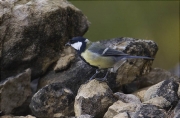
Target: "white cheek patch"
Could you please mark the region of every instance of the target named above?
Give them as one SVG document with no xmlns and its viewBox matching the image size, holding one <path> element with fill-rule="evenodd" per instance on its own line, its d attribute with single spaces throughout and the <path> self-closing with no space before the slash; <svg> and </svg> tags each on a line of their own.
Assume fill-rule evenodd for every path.
<svg viewBox="0 0 180 118">
<path fill-rule="evenodd" d="M 80 49 L 82 45 L 82 42 L 77 42 L 73 44 L 70 45 L 77 50 L 81 50 Z"/>
</svg>

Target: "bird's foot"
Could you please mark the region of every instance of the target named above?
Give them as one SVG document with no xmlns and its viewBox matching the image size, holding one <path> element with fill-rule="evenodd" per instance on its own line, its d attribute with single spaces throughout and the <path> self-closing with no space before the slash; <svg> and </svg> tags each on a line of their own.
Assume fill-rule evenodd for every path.
<svg viewBox="0 0 180 118">
<path fill-rule="evenodd" d="M 96 78 L 96 80 L 103 82 L 104 82 L 108 83 L 107 78 L 107 76 L 109 72 L 108 70 L 106 74 L 103 78 Z"/>
<path fill-rule="evenodd" d="M 95 74 L 89 79 L 89 81 L 95 78 L 98 73 L 100 73 L 100 70 L 97 69 Z"/>
<path fill-rule="evenodd" d="M 97 80 L 101 82 L 106 82 L 107 84 L 107 81 L 108 83 L 107 78 L 94 78 Z"/>
</svg>

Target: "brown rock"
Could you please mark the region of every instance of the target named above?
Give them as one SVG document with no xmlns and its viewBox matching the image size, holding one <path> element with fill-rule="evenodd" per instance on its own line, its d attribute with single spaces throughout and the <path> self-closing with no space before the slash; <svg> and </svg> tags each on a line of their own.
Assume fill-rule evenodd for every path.
<svg viewBox="0 0 180 118">
<path fill-rule="evenodd" d="M 148 74 L 144 75 L 139 78 L 139 86 L 141 87 L 145 87 L 149 86 L 154 85 L 164 80 L 171 79 L 177 81 L 179 81 L 177 77 L 172 75 L 170 72 L 160 68 L 153 68 Z"/>
<path fill-rule="evenodd" d="M 16 0 L 6 1 L 2 0 L 0 3 L 0 11 L 4 11 L 0 13 L 0 49 L 1 57 L 0 55 L 1 63 L 1 78 L 4 79 L 10 76 L 16 75 L 27 68 L 31 68 L 32 72 L 32 79 L 36 78 L 45 73 L 49 66 L 58 60 L 63 48 L 65 43 L 72 37 L 77 36 L 81 36 L 87 31 L 89 24 L 86 17 L 82 13 L 81 11 L 67 1 L 65 0 L 58 0 L 54 1 L 50 0 Z"/>
<path fill-rule="evenodd" d="M 174 118 L 179 118 L 180 116 L 180 101 L 179 99 L 178 103 L 174 109 L 171 113 L 172 117 Z M 173 117 L 173 116 L 174 116 L 175 117 Z"/>
<path fill-rule="evenodd" d="M 135 93 L 131 93 L 133 94 L 139 98 L 140 98 L 140 99 L 143 103 L 144 99 L 144 96 L 145 92 L 150 88 L 148 87 L 144 88 L 143 88 L 134 92 Z"/>
<path fill-rule="evenodd" d="M 116 92 L 115 94 L 114 92 L 114 97 L 115 95 L 118 99 L 119 100 L 120 100 L 126 103 L 132 103 L 133 102 L 138 104 L 141 103 L 140 99 L 134 95 L 132 94 L 126 94 L 118 92 Z"/>
<path fill-rule="evenodd" d="M 129 118 L 129 115 L 125 112 L 121 113 L 120 113 L 114 116 L 113 118 Z"/>
<path fill-rule="evenodd" d="M 77 94 L 77 92 L 82 83 L 83 84 L 94 74 L 95 70 L 95 69 L 90 66 L 83 61 L 76 55 L 75 55 L 76 56 L 75 58 L 66 69 L 61 70 L 61 71 L 56 73 L 53 71 L 48 72 L 44 77 L 40 78 L 38 85 L 38 89 L 39 89 L 47 85 L 54 83 L 60 83 L 66 86 L 68 86 L 69 90 L 70 88 L 74 94 Z"/>
<path fill-rule="evenodd" d="M 15 109 L 21 107 L 31 95 L 30 80 L 31 82 L 31 71 L 32 70 L 28 69 L 14 77 L 10 77 L 6 79 L 3 83 L 0 84 L 0 97 L 1 95 L 0 105 L 1 111 L 5 114 L 15 113 L 17 114 L 22 111 L 16 111 Z M 28 105 L 22 109 L 22 110 L 23 113 L 23 110 L 27 110 L 28 109 Z"/>
<path fill-rule="evenodd" d="M 13 116 L 9 115 L 3 115 L 5 116 L 1 116 L 0 118 L 13 118 Z"/>
<path fill-rule="evenodd" d="M 132 39 L 134 38 L 122 37 L 124 38 L 117 38 L 109 40 L 101 41 L 103 44 L 114 49 L 116 49 L 124 52 L 131 55 L 144 56 L 153 57 L 151 58 L 155 57 L 157 50 L 158 52 L 158 47 L 155 42 L 154 42 L 150 40 Z M 137 59 L 128 59 L 125 64 L 124 62 L 120 67 L 117 67 L 118 71 L 117 69 L 116 83 L 118 87 L 122 85 L 130 83 L 138 77 L 149 72 L 150 71 L 153 60 Z"/>
<path fill-rule="evenodd" d="M 79 88 L 77 96 L 75 97 L 75 101 L 74 108 L 76 117 L 77 116 L 79 116 L 83 114 L 88 114 L 95 117 L 102 117 L 110 105 L 112 105 L 115 100 L 115 99 L 111 90 L 105 82 L 100 82 L 96 80 L 92 80 L 87 83 L 83 85 Z"/>
<path fill-rule="evenodd" d="M 164 98 L 162 97 L 157 97 L 153 98 L 147 101 L 143 102 L 145 104 L 149 104 L 157 106 L 160 108 L 165 109 L 170 107 L 171 105 L 171 103 Z"/>
<path fill-rule="evenodd" d="M 160 110 L 157 106 L 153 105 L 141 105 L 143 106 L 139 107 L 132 117 L 133 118 L 157 118 L 158 115 L 158 118 L 167 118 L 167 114 L 165 110 L 161 109 Z"/>
<path fill-rule="evenodd" d="M 134 81 L 130 83 L 125 85 L 125 92 L 127 93 L 131 93 L 143 88 L 151 86 L 156 84 L 164 80 L 171 79 L 177 82 L 179 82 L 179 81 L 178 77 L 177 77 L 173 75 L 168 71 L 160 68 L 152 68 L 149 73 L 147 73 L 141 76 L 138 76 L 135 81 Z"/>
<path fill-rule="evenodd" d="M 60 71 L 65 69 L 69 66 L 73 59 L 74 60 L 75 59 L 75 55 L 74 50 L 70 47 L 66 47 L 60 57 L 58 61 L 57 62 L 56 67 L 55 65 L 54 70 L 55 72 Z"/>
<path fill-rule="evenodd" d="M 30 115 L 24 116 L 16 116 L 8 115 L 4 115 L 6 116 L 1 116 L 0 118 L 37 118 L 35 117 Z"/>
<path fill-rule="evenodd" d="M 86 114 L 85 115 L 81 115 L 78 117 L 76 118 L 93 118 L 93 116 Z"/>
<path fill-rule="evenodd" d="M 128 112 L 135 112 L 138 107 L 140 107 L 141 104 L 133 103 L 127 103 L 123 102 L 120 100 L 119 100 L 116 102 L 107 109 L 109 110 L 105 113 L 104 118 L 112 118 L 118 114 L 125 111 Z"/>
<path fill-rule="evenodd" d="M 56 117 L 73 116 L 74 114 L 73 106 L 74 104 L 74 96 L 71 90 L 67 88 L 63 85 L 60 83 L 54 83 L 49 85 L 48 85 L 39 90 L 38 92 L 34 94 L 31 101 L 30 106 L 32 113 L 37 117 Z"/>
<path fill-rule="evenodd" d="M 179 98 L 178 97 L 178 93 L 177 95 L 179 84 L 172 80 L 173 79 L 167 79 L 169 80 L 165 80 L 157 84 L 150 87 L 146 92 L 144 96 L 144 101 L 146 101 L 156 97 L 162 97 L 168 101 L 169 101 L 171 105 L 168 107 L 172 106 L 175 106 L 177 103 Z"/>
</svg>

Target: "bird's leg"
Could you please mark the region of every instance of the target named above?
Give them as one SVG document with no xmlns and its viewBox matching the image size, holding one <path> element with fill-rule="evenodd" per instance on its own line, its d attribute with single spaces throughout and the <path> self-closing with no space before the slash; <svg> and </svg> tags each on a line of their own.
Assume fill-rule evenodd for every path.
<svg viewBox="0 0 180 118">
<path fill-rule="evenodd" d="M 106 75 L 102 78 L 96 78 L 96 80 L 100 81 L 107 82 L 107 75 L 109 74 L 109 70 L 107 70 Z"/>
<path fill-rule="evenodd" d="M 96 73 L 88 80 L 91 80 L 96 77 L 97 74 L 101 72 L 100 71 L 99 69 L 96 69 Z"/>
</svg>

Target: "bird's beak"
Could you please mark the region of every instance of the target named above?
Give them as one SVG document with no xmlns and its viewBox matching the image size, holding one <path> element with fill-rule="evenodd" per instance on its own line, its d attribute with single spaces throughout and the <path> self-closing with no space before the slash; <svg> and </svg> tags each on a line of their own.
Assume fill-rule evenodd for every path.
<svg viewBox="0 0 180 118">
<path fill-rule="evenodd" d="M 66 46 L 70 46 L 70 43 L 69 42 L 64 45 Z"/>
</svg>

